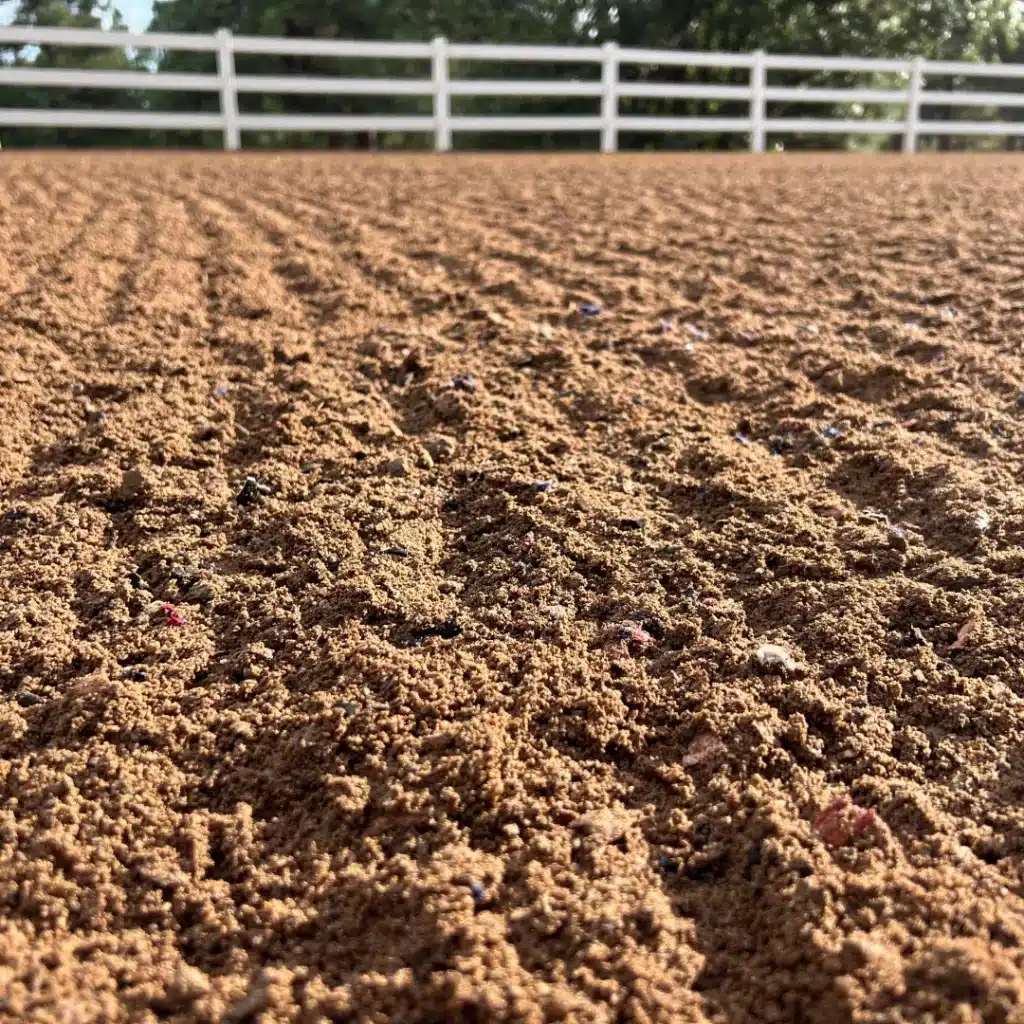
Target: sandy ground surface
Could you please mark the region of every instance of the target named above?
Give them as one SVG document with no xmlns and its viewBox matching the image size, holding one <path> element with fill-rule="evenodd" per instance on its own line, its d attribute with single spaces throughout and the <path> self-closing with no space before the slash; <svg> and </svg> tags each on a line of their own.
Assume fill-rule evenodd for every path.
<svg viewBox="0 0 1024 1024">
<path fill-rule="evenodd" d="M 1016 158 L 416 158 L 3 155 L 0 173 L 0 1018 L 33 1021 L 716 1021 L 947 1021 L 1007 1024 L 1024 1019 L 1024 487 L 1024 165 Z"/>
</svg>

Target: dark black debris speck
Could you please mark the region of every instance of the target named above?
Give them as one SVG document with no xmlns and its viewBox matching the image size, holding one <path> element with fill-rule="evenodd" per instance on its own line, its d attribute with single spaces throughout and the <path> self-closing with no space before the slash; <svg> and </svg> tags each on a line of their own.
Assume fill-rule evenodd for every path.
<svg viewBox="0 0 1024 1024">
<path fill-rule="evenodd" d="M 531 484 L 533 490 L 541 493 L 549 491 L 553 485 L 553 481 L 536 481 Z"/>
<path fill-rule="evenodd" d="M 415 629 L 411 632 L 409 646 L 418 646 L 425 639 L 436 637 L 443 639 L 455 639 L 463 633 L 462 628 L 458 624 L 454 615 L 440 624 Z"/>
<path fill-rule="evenodd" d="M 38 705 L 44 703 L 44 698 L 36 694 L 26 691 L 20 691 L 15 696 L 17 703 L 22 707 L 26 708 Z"/>
<path fill-rule="evenodd" d="M 247 506 L 253 504 L 262 497 L 271 493 L 271 488 L 268 486 L 259 482 L 255 477 L 249 476 L 245 481 L 234 499 L 237 504 L 243 506 Z"/>
<path fill-rule="evenodd" d="M 392 546 L 382 550 L 381 554 L 404 558 L 410 556 L 410 550 L 401 546 Z"/>
<path fill-rule="evenodd" d="M 579 308 L 582 313 L 587 316 L 598 316 L 601 311 L 601 306 L 591 303 L 582 303 Z"/>
<path fill-rule="evenodd" d="M 134 589 L 145 589 L 146 584 L 143 578 L 136 572 L 131 572 L 128 577 L 130 583 Z"/>
<path fill-rule="evenodd" d="M 619 524 L 623 529 L 641 530 L 645 527 L 647 520 L 643 517 L 625 517 L 620 520 Z"/>
<path fill-rule="evenodd" d="M 648 633 L 655 641 L 664 641 L 666 633 L 665 627 L 660 619 L 641 615 L 633 616 L 634 621 L 638 621 L 644 631 Z"/>
<path fill-rule="evenodd" d="M 23 509 L 9 509 L 4 514 L 5 521 L 10 522 L 20 522 L 29 518 L 29 513 Z"/>
<path fill-rule="evenodd" d="M 945 585 L 944 589 L 953 592 L 958 592 L 977 587 L 983 585 L 984 581 L 981 577 L 977 576 L 968 575 L 956 579 Z"/>
<path fill-rule="evenodd" d="M 457 375 L 452 378 L 451 385 L 454 389 L 474 393 L 478 390 L 478 383 L 476 377 L 470 373 Z"/>
</svg>

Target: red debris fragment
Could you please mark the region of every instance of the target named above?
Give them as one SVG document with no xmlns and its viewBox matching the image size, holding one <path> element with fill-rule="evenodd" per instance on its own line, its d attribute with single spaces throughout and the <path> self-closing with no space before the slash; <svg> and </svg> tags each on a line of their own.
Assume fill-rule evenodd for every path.
<svg viewBox="0 0 1024 1024">
<path fill-rule="evenodd" d="M 168 627 L 179 627 L 187 625 L 188 620 L 178 612 L 172 604 L 167 603 L 163 603 L 160 607 L 167 617 L 166 623 Z"/>
<path fill-rule="evenodd" d="M 873 810 L 862 808 L 852 802 L 849 796 L 844 794 L 837 797 L 822 811 L 816 816 L 815 824 L 824 841 L 829 845 L 835 847 L 845 847 L 863 836 L 870 836 L 876 846 L 888 846 L 891 840 L 891 832 Z"/>
<path fill-rule="evenodd" d="M 950 650 L 959 650 L 964 648 L 967 642 L 980 627 L 983 621 L 983 615 L 977 608 L 971 611 L 967 620 L 961 627 L 959 631 L 955 642 L 951 645 Z"/>
<path fill-rule="evenodd" d="M 626 655 L 633 649 L 642 650 L 654 642 L 654 637 L 646 631 L 640 623 L 631 621 L 607 626 L 605 632 L 607 642 L 614 644 Z"/>
</svg>

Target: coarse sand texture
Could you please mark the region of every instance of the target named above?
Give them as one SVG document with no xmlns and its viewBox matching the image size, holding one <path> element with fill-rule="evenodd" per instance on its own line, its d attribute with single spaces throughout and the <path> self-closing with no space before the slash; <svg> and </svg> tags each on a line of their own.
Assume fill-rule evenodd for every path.
<svg viewBox="0 0 1024 1024">
<path fill-rule="evenodd" d="M 39 1024 L 423 1022 L 1022 1024 L 1024 995 L 1024 164 L 1019 157 L 500 157 L 22 154 L 0 156 L 0 1020 Z"/>
</svg>

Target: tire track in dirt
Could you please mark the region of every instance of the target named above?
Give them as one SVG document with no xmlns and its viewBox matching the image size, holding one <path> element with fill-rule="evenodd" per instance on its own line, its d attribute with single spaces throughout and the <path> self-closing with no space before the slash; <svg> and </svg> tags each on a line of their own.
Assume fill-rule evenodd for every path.
<svg viewBox="0 0 1024 1024">
<path fill-rule="evenodd" d="M 363 318 L 385 319 L 403 311 L 401 307 L 380 291 L 379 282 L 366 272 L 363 265 L 348 246 L 351 237 L 342 229 L 337 233 L 322 238 L 310 233 L 308 224 L 294 215 L 295 202 L 279 199 L 264 191 L 259 200 L 217 197 L 237 214 L 249 218 L 276 252 L 272 266 L 283 287 L 302 305 L 311 324 L 325 325 L 332 322 L 347 333 L 346 320 L 356 314 L 355 331 Z M 346 248 L 340 256 L 332 243 L 340 241 Z"/>
<path fill-rule="evenodd" d="M 23 290 L 11 297 L 0 314 L 10 323 L 31 329 L 57 339 L 80 338 L 83 333 L 104 324 L 108 296 L 116 290 L 124 264 L 131 261 L 138 235 L 137 218 L 134 210 L 107 200 L 88 214 L 67 244 L 51 256 Z"/>
<path fill-rule="evenodd" d="M 303 330 L 309 327 L 302 304 L 291 295 L 273 272 L 274 246 L 268 241 L 260 241 L 249 223 L 227 204 L 207 193 L 199 193 L 190 202 L 191 214 L 213 244 L 213 251 L 205 259 L 203 268 L 207 277 L 208 318 L 215 324 L 243 320 L 255 325 L 262 321 L 271 321 L 273 325 Z"/>
<path fill-rule="evenodd" d="M 358 279 L 348 286 L 354 289 L 346 306 L 380 319 L 409 316 L 410 311 L 427 313 L 431 295 L 442 282 L 427 275 L 401 253 L 398 244 L 400 238 L 369 233 L 357 209 L 342 204 L 327 208 L 293 196 L 276 193 L 271 190 L 263 195 L 258 205 L 273 212 L 260 214 L 271 238 L 282 244 L 287 232 L 299 227 L 306 237 L 301 246 L 289 247 L 290 255 L 281 262 L 282 273 L 289 278 L 290 286 L 306 297 L 328 292 L 321 316 L 329 318 L 342 308 L 336 304 L 344 298 L 330 295 L 330 289 L 338 286 L 330 280 L 340 269 Z M 313 249 L 317 255 L 316 267 L 311 264 L 311 257 L 298 250 Z M 387 263 L 381 260 L 380 253 L 387 253 Z M 396 293 L 403 301 L 396 301 L 392 296 Z"/>
<path fill-rule="evenodd" d="M 112 299 L 107 323 L 114 324 L 132 321 L 144 322 L 157 329 L 163 337 L 179 337 L 184 333 L 205 331 L 209 326 L 202 309 L 203 285 L 198 265 L 205 254 L 204 239 L 196 230 L 183 201 L 169 198 L 165 189 L 158 186 L 142 199 L 142 227 L 134 260 L 127 268 Z"/>
<path fill-rule="evenodd" d="M 11 233 L 4 241 L 5 277 L 5 294 L 0 304 L 0 319 L 19 297 L 37 293 L 46 281 L 61 267 L 63 260 L 79 246 L 95 222 L 110 205 L 112 199 L 100 188 L 84 192 L 70 190 L 62 196 L 57 195 L 53 205 L 36 210 L 22 211 L 10 221 Z M 58 209 L 61 215 L 57 217 L 52 216 Z M 40 245 L 39 238 L 46 240 Z"/>
<path fill-rule="evenodd" d="M 369 204 L 374 212 L 359 219 L 386 236 L 409 237 L 425 261 L 436 259 L 436 251 L 444 251 L 443 263 L 459 284 L 480 290 L 486 280 L 492 281 L 486 294 L 505 295 L 510 301 L 525 304 L 545 298 L 553 310 L 564 305 L 566 297 L 579 299 L 592 293 L 593 279 L 606 276 L 608 267 L 625 282 L 621 290 L 605 288 L 605 299 L 613 303 L 627 297 L 626 281 L 636 287 L 638 264 L 633 261 L 607 257 L 607 235 L 599 212 L 588 210 L 584 201 L 563 211 L 544 229 L 532 225 L 518 230 L 514 225 L 516 212 L 530 203 L 520 197 L 506 200 L 506 205 L 493 201 L 474 203 L 460 197 L 459 188 L 447 203 L 431 208 L 428 203 L 416 203 L 419 216 L 409 221 L 380 210 L 377 204 Z M 586 225 L 594 223 L 593 235 L 598 244 L 594 249 L 578 248 L 572 253 L 581 265 L 591 264 L 593 271 L 566 275 L 555 259 L 547 259 L 541 254 L 562 251 L 568 239 L 575 239 L 577 246 L 586 246 Z M 488 264 L 509 266 L 514 279 L 495 284 Z M 327 216 L 345 199 L 323 194 L 316 200 Z M 452 234 L 443 227 L 458 217 L 459 231 Z M 388 208 L 403 208 L 401 196 L 388 203 Z M 429 235 L 418 234 L 424 227 L 431 229 Z M 360 209 L 352 207 L 352 216 L 360 216 Z M 520 252 L 525 241 L 527 253 Z"/>
</svg>

